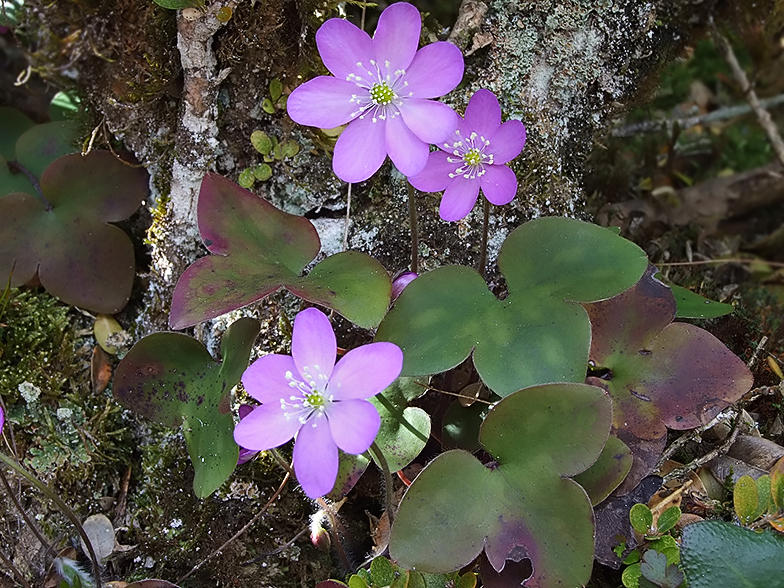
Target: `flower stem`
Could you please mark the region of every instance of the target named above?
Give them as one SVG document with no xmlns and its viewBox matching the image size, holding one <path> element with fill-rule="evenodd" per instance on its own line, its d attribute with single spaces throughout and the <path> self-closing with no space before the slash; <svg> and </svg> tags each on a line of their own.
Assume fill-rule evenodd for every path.
<svg viewBox="0 0 784 588">
<path fill-rule="evenodd" d="M 13 174 L 22 173 L 34 187 L 35 191 L 35 195 L 44 206 L 47 211 L 51 211 L 53 207 L 51 203 L 47 200 L 43 194 L 42 189 L 38 180 L 32 173 L 31 171 L 17 161 L 13 160 L 6 163 Z"/>
<path fill-rule="evenodd" d="M 39 530 L 33 521 L 28 517 L 26 512 L 19 501 L 11 486 L 2 470 L 0 470 L 0 479 L 7 493 L 25 521 L 28 525 L 33 533 L 42 545 L 47 551 L 47 553 L 56 556 L 56 552 L 51 544 L 46 539 Z"/>
<path fill-rule="evenodd" d="M 352 184 L 348 182 L 347 201 L 346 216 L 344 229 L 343 246 L 343 251 L 346 251 L 348 248 L 348 236 L 350 217 L 351 198 L 352 192 Z"/>
<path fill-rule="evenodd" d="M 485 274 L 487 259 L 487 250 L 488 234 L 489 218 L 490 204 L 488 200 L 484 199 L 483 216 L 482 241 L 481 243 L 480 256 L 477 269 L 480 275 L 484 278 Z"/>
<path fill-rule="evenodd" d="M 393 499 L 393 485 L 391 472 L 388 464 L 382 452 L 374 440 L 370 447 L 373 457 L 383 472 L 385 485 L 385 506 L 390 526 L 392 525 L 394 517 L 393 508 L 394 510 Z"/>
<path fill-rule="evenodd" d="M 78 518 L 66 503 L 54 492 L 46 485 L 33 475 L 25 470 L 22 466 L 0 452 L 0 461 L 30 482 L 35 487 L 55 503 L 58 507 L 76 528 L 87 550 L 92 563 L 92 569 L 96 588 L 100 588 L 102 584 L 100 573 L 100 567 L 91 542 Z"/>
<path fill-rule="evenodd" d="M 411 271 L 415 273 L 419 273 L 418 264 L 418 236 L 417 217 L 415 195 L 415 189 L 411 184 L 407 182 L 408 190 L 409 212 L 411 239 L 412 252 Z"/>
</svg>

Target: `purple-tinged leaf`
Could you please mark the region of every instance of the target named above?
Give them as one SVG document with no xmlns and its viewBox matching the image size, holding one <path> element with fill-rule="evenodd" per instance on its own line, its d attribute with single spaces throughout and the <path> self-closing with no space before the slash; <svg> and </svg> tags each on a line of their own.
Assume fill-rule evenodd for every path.
<svg viewBox="0 0 784 588">
<path fill-rule="evenodd" d="M 0 197 L 0 282 L 11 276 L 11 287 L 26 283 L 38 273 L 42 285 L 53 295 L 68 303 L 101 313 L 112 314 L 122 309 L 128 301 L 135 274 L 134 252 L 130 239 L 121 229 L 107 223 L 125 219 L 137 210 L 148 191 L 148 177 L 146 171 L 123 164 L 107 151 L 94 151 L 86 156 L 75 154 L 59 158 L 46 169 L 39 181 L 43 195 L 52 207 L 48 210 L 35 195 L 19 192 Z"/>
<path fill-rule="evenodd" d="M 628 474 L 632 465 L 633 459 L 630 449 L 618 437 L 610 436 L 599 458 L 590 468 L 573 478 L 585 489 L 594 507 L 603 501 L 621 484 Z"/>
<path fill-rule="evenodd" d="M 174 291 L 169 325 L 175 329 L 185 328 L 253 303 L 282 288 L 286 288 L 303 299 L 332 308 L 362 327 L 375 327 L 387 311 L 392 283 L 383 267 L 367 255 L 356 252 L 346 252 L 329 257 L 320 263 L 305 277 L 299 276 L 304 267 L 314 259 L 321 248 L 316 230 L 307 219 L 280 211 L 268 202 L 217 174 L 209 173 L 203 179 L 198 202 L 198 217 L 200 232 L 205 245 L 212 254 L 197 260 L 182 274 Z"/>
<path fill-rule="evenodd" d="M 17 109 L 9 107 L 0 107 L 0 157 L 9 160 L 15 159 L 16 142 L 22 134 L 35 125 L 34 121 Z"/>
<path fill-rule="evenodd" d="M 239 382 L 248 361 L 251 347 L 260 329 L 258 321 L 248 318 L 242 318 L 232 324 L 223 336 L 221 344 L 223 363 L 215 361 L 203 345 L 195 339 L 179 333 L 155 333 L 144 338 L 136 344 L 120 363 L 116 371 L 113 393 L 116 400 L 125 407 L 165 426 L 182 427 L 195 472 L 194 491 L 201 498 L 208 496 L 226 480 L 237 464 L 238 449 L 233 437 L 234 424 L 229 405 L 230 390 Z"/>
<path fill-rule="evenodd" d="M 534 567 L 530 585 L 542 588 L 583 585 L 590 579 L 594 548 L 593 511 L 585 491 L 568 477 L 582 472 L 597 459 L 607 439 L 612 417 L 611 400 L 600 389 L 582 384 L 563 383 L 537 386 L 518 391 L 501 400 L 488 414 L 481 429 L 480 442 L 496 461 L 485 465 L 463 450 L 453 450 L 439 455 L 420 473 L 403 498 L 391 533 L 390 554 L 399 564 L 419 571 L 440 573 L 464 567 L 484 551 L 494 570 L 503 571 L 507 560 L 518 562 L 527 557 Z"/>
<path fill-rule="evenodd" d="M 666 444 L 667 428 L 681 430 L 693 428 L 708 422 L 722 410 L 743 396 L 753 385 L 753 377 L 745 364 L 710 333 L 698 327 L 683 323 L 672 323 L 676 310 L 676 304 L 671 289 L 654 278 L 655 268 L 651 267 L 633 288 L 609 300 L 585 305 L 591 320 L 593 334 L 590 357 L 596 369 L 609 371 L 602 377 L 590 376 L 587 381 L 608 391 L 613 400 L 613 427 L 616 435 L 629 446 L 635 458 L 630 474 L 615 493 L 627 492 L 652 470 Z"/>
</svg>

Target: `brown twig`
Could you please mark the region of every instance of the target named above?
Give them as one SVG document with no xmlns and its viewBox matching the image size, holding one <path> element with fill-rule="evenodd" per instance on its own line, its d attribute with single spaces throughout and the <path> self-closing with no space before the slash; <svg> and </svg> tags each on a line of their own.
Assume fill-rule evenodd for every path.
<svg viewBox="0 0 784 588">
<path fill-rule="evenodd" d="M 205 564 L 221 554 L 226 547 L 227 547 L 254 525 L 267 511 L 283 490 L 290 477 L 290 473 L 287 472 L 278 488 L 261 510 L 244 526 L 221 546 L 210 554 L 203 560 L 196 565 L 186 574 L 176 581 L 178 585 L 188 578 Z"/>
<path fill-rule="evenodd" d="M 728 64 L 745 97 L 749 103 L 766 135 L 779 161 L 784 165 L 784 143 L 768 111 L 762 106 L 743 69 L 740 65 L 734 52 L 729 42 L 719 31 L 711 18 L 711 29 L 717 48 Z"/>
<path fill-rule="evenodd" d="M 4 552 L 1 548 L 0 551 L 0 560 L 2 560 L 11 571 L 19 583 L 24 588 L 31 588 L 29 584 L 22 573 L 15 567 L 13 563 Z"/>
<path fill-rule="evenodd" d="M 28 517 L 26 512 L 13 491 L 3 471 L 0 468 L 0 479 L 7 493 L 25 521 L 30 529 L 42 545 L 46 550 L 48 554 L 56 555 L 54 548 L 42 534 L 34 522 Z"/>
</svg>

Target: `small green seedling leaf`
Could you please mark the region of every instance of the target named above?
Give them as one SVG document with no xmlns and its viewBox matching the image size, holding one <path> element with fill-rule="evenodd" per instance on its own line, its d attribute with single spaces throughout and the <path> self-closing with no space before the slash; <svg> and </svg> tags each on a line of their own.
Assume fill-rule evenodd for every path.
<svg viewBox="0 0 784 588">
<path fill-rule="evenodd" d="M 193 7 L 200 7 L 204 6 L 204 0 L 153 0 L 155 3 L 164 8 L 175 10 Z"/>
<path fill-rule="evenodd" d="M 238 180 L 238 184 L 242 187 L 246 189 L 250 189 L 254 184 L 256 179 L 255 174 L 252 168 L 247 168 L 241 171 Z"/>
<path fill-rule="evenodd" d="M 80 100 L 78 96 L 72 93 L 61 91 L 56 93 L 51 102 L 49 108 L 49 112 L 50 118 L 54 121 L 61 121 L 68 120 L 74 116 L 80 110 Z"/>
<path fill-rule="evenodd" d="M 690 324 L 672 322 L 675 315 L 675 301 L 670 288 L 655 279 L 656 268 L 651 267 L 634 287 L 610 299 L 585 305 L 591 320 L 592 334 L 590 357 L 593 366 L 608 371 L 604 377 L 591 376 L 586 381 L 607 390 L 613 400 L 614 433 L 630 447 L 634 458 L 631 471 L 617 491 L 620 495 L 626 493 L 651 472 L 666 444 L 667 428 L 679 430 L 694 428 L 708 422 L 725 408 L 740 398 L 752 387 L 753 377 L 746 365 L 715 337 L 703 329 Z"/>
<path fill-rule="evenodd" d="M 283 89 L 283 85 L 280 79 L 274 78 L 270 81 L 269 88 L 270 95 L 272 102 L 276 102 L 281 97 Z"/>
<path fill-rule="evenodd" d="M 253 174 L 256 180 L 265 181 L 269 179 L 272 175 L 272 169 L 268 164 L 264 163 L 264 164 L 257 165 L 252 168 Z"/>
<path fill-rule="evenodd" d="M 676 318 L 714 318 L 726 315 L 732 313 L 735 308 L 730 304 L 722 303 L 710 300 L 700 295 L 678 285 L 671 284 L 670 286 L 676 301 Z"/>
<path fill-rule="evenodd" d="M 777 510 L 780 511 L 784 510 L 784 456 L 776 462 L 770 472 L 771 494 L 771 498 Z"/>
<path fill-rule="evenodd" d="M 624 569 L 621 577 L 622 583 L 625 588 L 639 588 L 639 581 L 641 577 L 640 563 L 635 563 Z"/>
<path fill-rule="evenodd" d="M 265 112 L 269 114 L 274 114 L 275 112 L 275 108 L 273 102 L 268 98 L 264 98 L 261 105 L 262 109 Z"/>
<path fill-rule="evenodd" d="M 250 139 L 253 146 L 257 151 L 263 155 L 269 155 L 272 150 L 273 146 L 272 140 L 270 138 L 266 133 L 260 130 L 255 130 L 251 135 Z"/>
<path fill-rule="evenodd" d="M 96 318 L 93 330 L 96 341 L 103 350 L 110 354 L 114 355 L 118 351 L 116 347 L 108 343 L 108 339 L 111 335 L 115 335 L 123 331 L 122 327 L 111 315 L 99 314 Z"/>
<path fill-rule="evenodd" d="M 756 481 L 758 497 L 757 518 L 769 512 L 772 513 L 778 512 L 772 500 L 772 492 L 770 476 L 766 474 L 759 477 Z"/>
<path fill-rule="evenodd" d="M 739 478 L 735 485 L 733 493 L 733 502 L 736 514 L 742 523 L 747 525 L 756 520 L 759 501 L 758 490 L 755 480 L 750 476 L 746 475 Z"/>
<path fill-rule="evenodd" d="M 746 588 L 784 588 L 784 574 L 782 574 L 782 563 L 784 559 L 784 536 L 767 531 L 757 532 L 720 521 L 703 521 L 686 526 L 683 531 L 681 550 L 681 567 L 690 588 L 709 588 L 742 586 Z"/>
<path fill-rule="evenodd" d="M 680 508 L 677 506 L 672 506 L 659 515 L 657 522 L 657 533 L 662 534 L 666 533 L 675 527 L 675 526 L 680 519 L 682 513 Z"/>
<path fill-rule="evenodd" d="M 300 275 L 305 266 L 315 258 L 320 249 L 320 241 L 315 228 L 306 218 L 292 215 L 279 210 L 266 201 L 217 174 L 207 173 L 202 182 L 197 212 L 201 236 L 211 255 L 199 259 L 185 270 L 174 289 L 170 319 L 171 328 L 182 329 L 253 303 L 283 288 L 306 300 L 332 308 L 354 323 L 366 328 L 376 327 L 386 312 L 391 294 L 391 282 L 387 273 L 379 263 L 363 253 L 348 251 L 328 257 L 314 267 L 306 277 Z"/>
<path fill-rule="evenodd" d="M 647 535 L 652 531 L 653 521 L 653 515 L 650 509 L 647 505 L 638 503 L 631 508 L 629 516 L 633 529 L 642 535 Z"/>
<path fill-rule="evenodd" d="M 576 303 L 607 298 L 627 289 L 637 281 L 647 266 L 645 255 L 639 247 L 603 228 L 571 219 L 548 217 L 526 223 L 508 235 L 499 255 L 499 265 L 507 281 L 509 293 L 505 301 L 498 300 L 475 270 L 459 266 L 445 266 L 424 274 L 409 284 L 379 327 L 376 339 L 397 343 L 404 352 L 403 374 L 412 376 L 436 374 L 455 367 L 473 353 L 473 362 L 483 382 L 500 396 L 506 396 L 524 387 L 549 382 L 583 382 L 591 338 L 590 325 L 583 308 Z"/>
<path fill-rule="evenodd" d="M 225 481 L 235 468 L 239 452 L 233 437 L 234 422 L 230 410 L 230 391 L 237 385 L 247 365 L 252 345 L 260 329 L 258 321 L 247 317 L 234 322 L 224 334 L 221 343 L 223 362 L 215 361 L 204 346 L 195 339 L 179 333 L 155 333 L 140 340 L 123 359 L 116 370 L 113 392 L 115 399 L 125 407 L 165 426 L 182 428 L 195 473 L 194 490 L 198 497 L 203 498 L 211 494 Z"/>
<path fill-rule="evenodd" d="M 392 559 L 408 569 L 434 573 L 444 573 L 459 569 L 472 561 L 483 551 L 495 571 L 502 571 L 507 559 L 518 561 L 525 556 L 531 559 L 533 572 L 530 583 L 541 588 L 584 585 L 591 576 L 594 547 L 593 514 L 586 492 L 570 479 L 597 459 L 606 441 L 611 418 L 610 399 L 596 388 L 582 384 L 563 383 L 542 385 L 521 390 L 504 398 L 489 412 L 481 428 L 480 442 L 494 460 L 488 467 L 463 450 L 447 451 L 431 461 L 410 486 L 402 501 L 391 532 L 390 553 Z"/>
<path fill-rule="evenodd" d="M 27 283 L 37 274 L 42 285 L 53 295 L 67 303 L 101 313 L 114 314 L 125 306 L 129 298 L 135 275 L 134 249 L 130 238 L 120 229 L 110 223 L 126 219 L 137 210 L 148 191 L 148 175 L 145 170 L 124 165 L 108 151 L 93 151 L 87 155 L 73 154 L 60 157 L 48 166 L 40 178 L 40 189 L 49 206 L 32 192 L 18 192 L 0 197 L 0 282 L 5 284 L 10 276 L 10 286 L 14 287 Z M 39 153 L 38 165 L 47 157 Z M 18 144 L 25 140 L 27 133 L 20 138 Z"/>
</svg>

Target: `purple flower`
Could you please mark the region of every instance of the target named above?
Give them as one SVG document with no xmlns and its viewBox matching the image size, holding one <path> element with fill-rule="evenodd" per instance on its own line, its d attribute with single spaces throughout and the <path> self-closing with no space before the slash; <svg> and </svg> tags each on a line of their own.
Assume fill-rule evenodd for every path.
<svg viewBox="0 0 784 588">
<path fill-rule="evenodd" d="M 241 447 L 240 446 L 237 465 L 240 465 L 249 461 L 255 457 L 260 452 Z M 246 404 L 241 404 L 238 410 L 240 421 L 253 411 L 253 406 Z"/>
<path fill-rule="evenodd" d="M 422 172 L 408 179 L 416 189 L 427 192 L 444 191 L 440 207 L 440 218 L 449 221 L 457 221 L 468 215 L 477 200 L 480 188 L 489 202 L 498 205 L 508 204 L 514 197 L 517 190 L 517 180 L 515 174 L 505 164 L 518 156 L 527 141 L 524 124 L 516 119 L 501 124 L 501 111 L 498 101 L 493 93 L 487 90 L 479 90 L 471 98 L 466 108 L 465 119 L 459 118 L 458 127 L 451 139 L 439 145 L 440 150 L 430 153 L 427 164 Z"/>
<path fill-rule="evenodd" d="M 0 406 L 0 434 L 2 434 L 2 429 L 4 425 L 4 419 L 5 421 L 4 412 L 2 406 Z"/>
<path fill-rule="evenodd" d="M 248 393 L 262 403 L 238 423 L 234 432 L 235 441 L 242 447 L 255 451 L 267 450 L 284 444 L 296 435 L 293 457 L 294 470 L 303 489 L 309 497 L 316 498 L 332 491 L 338 472 L 338 448 L 349 454 L 360 454 L 368 449 L 378 433 L 380 417 L 374 406 L 366 400 L 387 388 L 401 374 L 403 353 L 395 344 L 382 342 L 362 346 L 350 351 L 335 365 L 337 348 L 336 339 L 328 318 L 316 308 L 308 308 L 295 317 L 292 338 L 292 356 L 272 354 L 259 358 L 243 373 L 242 382 Z"/>
<path fill-rule="evenodd" d="M 402 273 L 395 277 L 392 283 L 391 300 L 394 301 L 398 298 L 407 285 L 417 278 L 418 274 L 414 272 L 407 271 Z"/>
<path fill-rule="evenodd" d="M 353 183 L 366 180 L 378 170 L 388 154 L 400 172 L 407 176 L 419 173 L 427 162 L 430 143 L 440 143 L 451 135 L 457 123 L 457 115 L 447 105 L 430 100 L 445 95 L 456 87 L 462 78 L 464 66 L 461 50 L 448 42 L 436 42 L 417 51 L 421 27 L 420 13 L 410 4 L 399 1 L 381 13 L 374 38 L 346 20 L 330 19 L 316 32 L 316 42 L 325 67 L 336 77 L 320 76 L 301 85 L 292 92 L 287 101 L 288 114 L 296 123 L 323 128 L 331 128 L 350 123 L 340 136 L 334 148 L 333 171 L 344 181 Z"/>
</svg>

